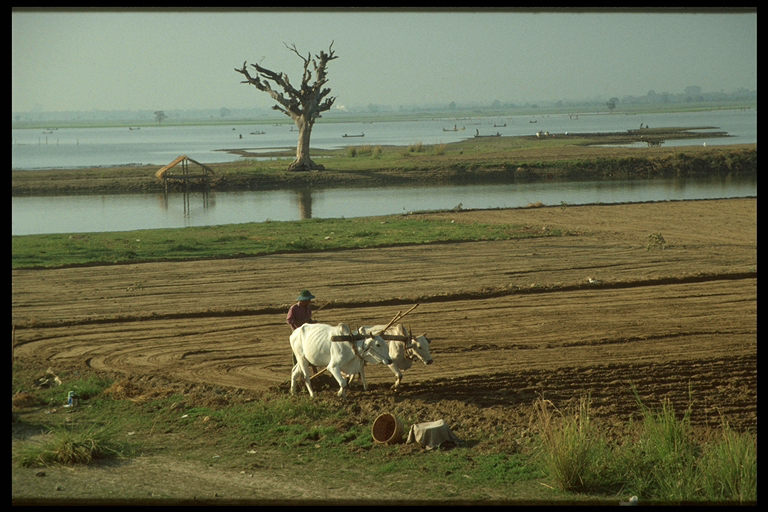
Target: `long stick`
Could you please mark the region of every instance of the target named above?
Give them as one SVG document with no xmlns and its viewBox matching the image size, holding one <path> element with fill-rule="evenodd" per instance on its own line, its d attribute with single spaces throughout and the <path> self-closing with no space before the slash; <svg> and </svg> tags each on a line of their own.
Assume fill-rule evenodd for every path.
<svg viewBox="0 0 768 512">
<path fill-rule="evenodd" d="M 413 306 L 407 311 L 404 314 L 399 311 L 398 312 L 385 328 L 378 332 L 377 334 L 380 335 L 384 332 L 392 325 L 396 322 L 400 320 L 405 316 L 415 309 L 415 308 L 421 304 L 418 303 Z"/>
<path fill-rule="evenodd" d="M 415 308 L 420 305 L 418 303 L 413 306 L 407 311 L 403 314 L 402 315 L 399 311 L 398 314 L 395 320 L 389 325 L 394 324 L 395 321 L 399 321 L 405 316 L 415 309 Z"/>
<path fill-rule="evenodd" d="M 398 310 L 398 312 L 388 324 L 375 335 L 380 335 L 383 333 L 401 317 L 402 312 Z"/>
<path fill-rule="evenodd" d="M 326 372 L 327 371 L 327 367 L 325 367 L 314 374 L 310 376 L 310 380 Z"/>
<path fill-rule="evenodd" d="M 312 312 L 313 315 L 315 315 L 328 305 L 331 303 L 329 302 L 326 303 L 317 309 L 313 311 Z M 314 318 L 312 319 L 316 321 L 316 318 Z"/>
</svg>

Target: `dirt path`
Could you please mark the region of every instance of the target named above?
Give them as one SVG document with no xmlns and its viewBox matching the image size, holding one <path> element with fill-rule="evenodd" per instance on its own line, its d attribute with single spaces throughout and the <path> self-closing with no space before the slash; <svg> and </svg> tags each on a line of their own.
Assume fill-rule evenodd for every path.
<svg viewBox="0 0 768 512">
<path fill-rule="evenodd" d="M 44 358 L 51 366 L 86 367 L 133 376 L 163 375 L 175 380 L 256 390 L 286 385 L 291 363 L 285 312 L 300 288 L 309 288 L 320 305 L 330 302 L 317 316 L 322 323 L 385 324 L 397 311 L 421 303 L 405 322 L 433 339 L 434 365 L 415 368 L 406 374 L 404 396 L 445 408 L 453 402 L 457 418 L 465 415 L 461 407 L 507 409 L 528 405 L 539 394 L 563 401 L 590 390 L 598 414 L 624 421 L 636 408 L 629 383 L 653 404 L 666 397 L 685 407 L 690 383 L 699 423 L 719 423 L 718 410 L 726 413 L 734 424 L 748 428 L 757 424 L 756 321 L 757 256 L 756 199 L 726 200 L 439 213 L 458 222 L 515 223 L 542 229 L 565 228 L 577 236 L 286 255 L 202 262 L 164 263 L 12 272 L 13 323 L 17 325 L 16 357 Z M 367 372 L 375 388 L 387 389 L 394 379 L 388 368 L 374 367 Z M 655 232 L 664 236 L 664 250 L 648 240 Z"/>
</svg>

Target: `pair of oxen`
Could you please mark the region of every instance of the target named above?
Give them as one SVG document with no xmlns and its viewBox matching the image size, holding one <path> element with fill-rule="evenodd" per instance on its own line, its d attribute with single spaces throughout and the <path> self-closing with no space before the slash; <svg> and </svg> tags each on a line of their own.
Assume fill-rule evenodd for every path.
<svg viewBox="0 0 768 512">
<path fill-rule="evenodd" d="M 291 394 L 296 393 L 299 380 L 302 376 L 311 397 L 315 397 L 311 381 L 312 374 L 311 367 L 322 368 L 330 373 L 340 385 L 338 396 L 344 399 L 353 376 L 359 374 L 363 386 L 366 391 L 367 385 L 365 378 L 365 363 L 386 364 L 397 377 L 392 388 L 397 390 L 402 380 L 403 371 L 409 369 L 417 358 L 425 364 L 433 363 L 429 348 L 430 343 L 426 335 L 414 336 L 401 324 L 361 327 L 354 333 L 345 323 L 334 326 L 324 324 L 304 324 L 291 333 L 290 342 L 296 361 L 292 371 L 291 382 Z"/>
</svg>

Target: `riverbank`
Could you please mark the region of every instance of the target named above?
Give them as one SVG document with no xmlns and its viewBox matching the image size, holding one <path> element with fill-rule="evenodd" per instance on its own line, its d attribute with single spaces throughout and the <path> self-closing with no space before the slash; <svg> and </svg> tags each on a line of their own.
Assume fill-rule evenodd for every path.
<svg viewBox="0 0 768 512">
<path fill-rule="evenodd" d="M 646 179 L 658 177 L 690 177 L 733 173 L 744 174 L 757 173 L 757 144 L 712 146 L 648 147 L 621 147 L 631 143 L 703 137 L 698 127 L 657 130 L 631 130 L 624 133 L 605 133 L 566 135 L 472 138 L 455 143 L 434 145 L 382 146 L 359 145 L 335 150 L 312 150 L 313 158 L 322 162 L 327 170 L 311 172 L 289 172 L 285 170 L 293 156 L 289 150 L 255 154 L 245 149 L 236 151 L 245 158 L 237 162 L 209 164 L 215 173 L 206 186 L 221 191 L 293 189 L 308 187 L 345 187 L 424 183 L 441 183 L 448 184 L 475 183 L 598 180 L 607 179 Z M 163 192 L 163 184 L 154 176 L 159 166 L 123 166 L 76 169 L 12 170 L 12 196 L 26 196 Z M 723 132 L 710 132 L 706 137 L 724 137 Z M 194 188 L 206 185 L 195 182 Z"/>
</svg>

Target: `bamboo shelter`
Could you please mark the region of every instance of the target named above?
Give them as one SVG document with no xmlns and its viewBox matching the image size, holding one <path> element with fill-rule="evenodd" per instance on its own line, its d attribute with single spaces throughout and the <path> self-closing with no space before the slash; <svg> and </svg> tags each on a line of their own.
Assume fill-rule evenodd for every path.
<svg viewBox="0 0 768 512">
<path fill-rule="evenodd" d="M 180 181 L 184 183 L 184 190 L 189 191 L 190 180 L 202 180 L 207 188 L 210 177 L 215 174 L 211 168 L 184 155 L 183 154 L 167 165 L 158 170 L 155 174 L 156 178 L 163 181 L 166 195 L 169 190 L 169 182 L 174 181 Z M 191 172 L 189 163 L 194 164 L 200 168 L 200 171 Z M 179 172 L 178 164 L 182 164 Z"/>
</svg>

